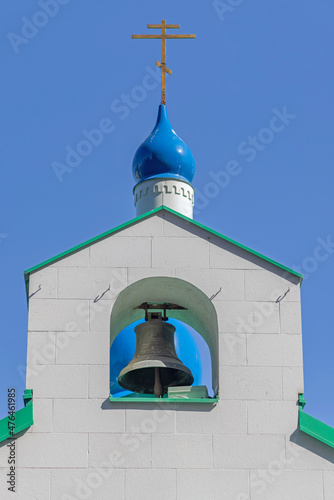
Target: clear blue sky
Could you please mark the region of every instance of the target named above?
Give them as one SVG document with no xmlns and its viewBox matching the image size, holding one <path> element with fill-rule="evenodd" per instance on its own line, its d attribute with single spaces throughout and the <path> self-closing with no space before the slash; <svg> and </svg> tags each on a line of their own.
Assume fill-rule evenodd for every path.
<svg viewBox="0 0 334 500">
<path fill-rule="evenodd" d="M 174 73 L 167 81 L 167 103 L 171 124 L 193 151 L 197 167 L 194 183 L 200 202 L 196 220 L 290 267 L 299 268 L 307 277 L 302 286 L 302 305 L 306 411 L 334 426 L 334 331 L 332 314 L 334 297 L 334 252 L 330 244 L 327 251 L 318 252 L 319 239 L 334 241 L 333 212 L 333 89 L 334 3 L 326 2 L 247 0 L 218 2 L 143 0 L 84 2 L 69 0 L 60 2 L 5 0 L 0 5 L 1 111 L 1 188 L 0 256 L 1 260 L 0 417 L 5 416 L 7 388 L 15 385 L 20 400 L 25 386 L 16 368 L 26 361 L 27 313 L 23 271 L 32 266 L 134 217 L 131 164 L 136 148 L 153 128 L 160 97 L 154 78 L 148 76 L 160 54 L 160 41 L 131 40 L 131 33 L 145 33 L 147 23 L 157 23 L 164 19 L 171 23 L 181 23 L 181 33 L 196 33 L 196 40 L 169 41 L 167 49 L 167 63 Z M 75 149 L 85 137 L 82 131 L 96 129 L 102 122 L 105 131 L 102 142 L 91 149 L 85 157 L 74 160 L 79 165 L 57 177 L 52 165 L 56 162 L 64 164 L 68 146 Z M 225 187 L 212 181 L 215 175 L 226 178 L 226 166 L 233 159 L 241 166 Z M 274 119 L 278 113 L 285 114 L 282 122 Z"/>
</svg>

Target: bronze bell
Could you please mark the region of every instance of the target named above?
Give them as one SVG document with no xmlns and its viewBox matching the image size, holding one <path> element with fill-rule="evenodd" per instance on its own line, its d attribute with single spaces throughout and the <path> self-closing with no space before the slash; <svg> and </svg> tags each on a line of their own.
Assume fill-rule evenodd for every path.
<svg viewBox="0 0 334 500">
<path fill-rule="evenodd" d="M 129 363 L 120 373 L 118 380 L 119 385 L 125 389 L 138 393 L 147 394 L 154 394 L 158 397 L 162 397 L 167 392 L 168 387 L 183 386 L 189 386 L 194 382 L 194 378 L 191 372 L 180 360 L 176 354 L 174 343 L 174 337 L 175 327 L 169 323 L 163 322 L 161 313 L 148 313 L 148 321 L 140 324 L 135 327 L 136 339 L 136 347 L 134 357 Z"/>
</svg>

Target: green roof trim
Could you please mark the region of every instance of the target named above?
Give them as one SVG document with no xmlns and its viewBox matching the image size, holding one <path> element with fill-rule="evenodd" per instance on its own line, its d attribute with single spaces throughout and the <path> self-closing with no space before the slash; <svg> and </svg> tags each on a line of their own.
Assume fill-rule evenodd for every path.
<svg viewBox="0 0 334 500">
<path fill-rule="evenodd" d="M 29 275 L 34 272 L 56 262 L 61 259 L 89 246 L 94 243 L 133 225 L 140 221 L 158 213 L 163 210 L 164 210 L 220 238 L 278 267 L 296 276 L 302 280 L 303 279 L 303 275 L 269 258 L 235 241 L 177 212 L 165 206 L 161 206 L 114 228 L 95 237 L 90 239 L 83 243 L 57 255 L 39 264 L 28 269 L 24 272 L 25 277 L 27 296 L 27 300 L 29 300 Z"/>
<path fill-rule="evenodd" d="M 7 439 L 13 439 L 13 436 L 19 433 L 33 425 L 33 390 L 25 390 L 23 397 L 25 407 L 21 409 L 14 413 L 15 418 L 6 417 L 0 420 L 0 442 L 1 442 Z"/>
<path fill-rule="evenodd" d="M 300 430 L 309 435 L 331 447 L 334 448 L 334 428 L 309 415 L 303 411 L 306 402 L 303 396 L 303 394 L 299 394 L 299 424 Z"/>
</svg>

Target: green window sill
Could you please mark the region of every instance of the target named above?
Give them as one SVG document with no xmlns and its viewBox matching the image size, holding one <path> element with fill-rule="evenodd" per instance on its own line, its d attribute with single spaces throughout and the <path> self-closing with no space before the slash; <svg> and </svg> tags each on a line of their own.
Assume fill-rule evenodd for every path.
<svg viewBox="0 0 334 500">
<path fill-rule="evenodd" d="M 129 395 L 121 397 L 114 397 L 111 395 L 109 396 L 109 400 L 114 403 L 154 403 L 161 404 L 176 403 L 187 404 L 191 403 L 202 404 L 209 404 L 213 405 L 218 403 L 218 396 L 211 398 L 172 398 L 165 396 L 162 398 L 158 398 L 153 395 L 142 395 L 136 394 L 134 395 Z"/>
</svg>

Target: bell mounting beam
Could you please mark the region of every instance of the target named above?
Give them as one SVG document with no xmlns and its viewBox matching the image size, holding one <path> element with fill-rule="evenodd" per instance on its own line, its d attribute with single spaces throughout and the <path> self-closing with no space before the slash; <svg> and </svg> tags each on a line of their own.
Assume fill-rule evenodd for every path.
<svg viewBox="0 0 334 500">
<path fill-rule="evenodd" d="M 181 25 L 177 24 L 166 24 L 166 20 L 162 20 L 160 24 L 148 24 L 146 28 L 153 29 L 161 29 L 161 35 L 132 35 L 132 39 L 161 39 L 162 44 L 161 47 L 161 62 L 156 61 L 156 65 L 160 68 L 162 72 L 161 77 L 161 104 L 166 105 L 166 73 L 172 74 L 171 70 L 167 68 L 166 61 L 166 39 L 192 39 L 197 36 L 194 34 L 183 34 L 171 35 L 167 34 L 166 29 L 179 29 Z"/>
<path fill-rule="evenodd" d="M 167 321 L 168 319 L 166 312 L 168 310 L 186 310 L 186 308 L 173 303 L 153 303 L 145 302 L 135 308 L 138 309 L 143 309 L 145 312 L 145 321 L 148 321 L 148 311 L 151 310 L 160 310 L 164 312 L 163 318 L 163 321 Z"/>
</svg>

